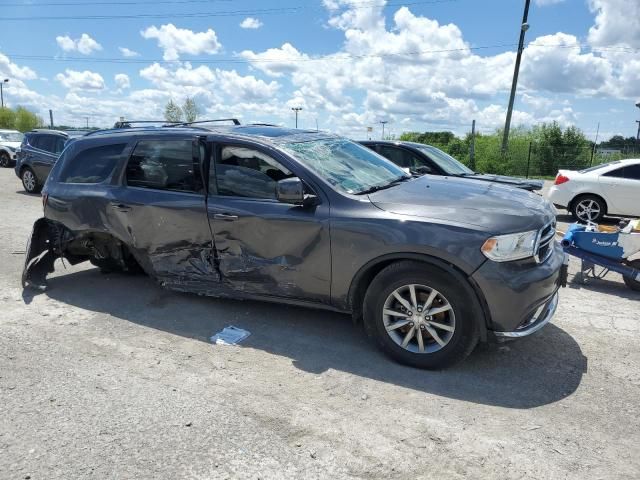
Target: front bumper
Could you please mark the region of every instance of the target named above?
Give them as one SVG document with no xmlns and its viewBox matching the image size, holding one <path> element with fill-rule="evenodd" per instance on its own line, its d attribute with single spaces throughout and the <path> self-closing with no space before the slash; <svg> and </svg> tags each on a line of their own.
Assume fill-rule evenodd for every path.
<svg viewBox="0 0 640 480">
<path fill-rule="evenodd" d="M 559 293 L 557 292 L 551 297 L 552 298 L 538 308 L 528 323 L 520 327 L 514 331 L 495 331 L 493 332 L 496 337 L 503 338 L 519 338 L 527 336 L 536 332 L 544 327 L 553 317 L 557 309 L 559 297 Z"/>
<path fill-rule="evenodd" d="M 552 244 L 553 251 L 547 260 L 539 265 L 531 261 L 497 263 L 490 261 L 486 262 L 471 276 L 484 295 L 490 318 L 488 329 L 502 337 L 510 336 L 515 337 L 525 336 L 539 330 L 550 320 L 557 305 L 557 291 L 566 284 L 566 266 L 564 265 L 565 255 L 559 244 L 555 240 Z M 506 335 L 514 331 L 516 335 Z"/>
</svg>

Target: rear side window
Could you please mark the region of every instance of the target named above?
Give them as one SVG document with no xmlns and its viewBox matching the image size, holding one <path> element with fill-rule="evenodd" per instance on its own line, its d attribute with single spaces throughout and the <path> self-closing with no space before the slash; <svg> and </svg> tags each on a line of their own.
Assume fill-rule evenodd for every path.
<svg viewBox="0 0 640 480">
<path fill-rule="evenodd" d="M 36 148 L 43 150 L 50 153 L 55 153 L 56 145 L 58 137 L 51 135 L 41 135 L 38 139 Z"/>
<path fill-rule="evenodd" d="M 625 172 L 624 174 L 625 168 L 623 167 L 605 173 L 603 176 L 621 178 L 625 178 Z"/>
<path fill-rule="evenodd" d="M 192 140 L 144 140 L 137 144 L 128 162 L 126 170 L 126 181 L 128 186 L 165 190 L 189 192 L 197 192 L 201 190 L 201 182 L 197 181 L 197 175 L 194 169 L 194 154 Z"/>
<path fill-rule="evenodd" d="M 418 166 L 423 163 L 416 159 L 414 155 L 407 151 L 401 148 L 384 146 L 379 146 L 378 148 L 381 155 L 390 160 L 397 165 L 403 168 L 414 168 Z"/>
<path fill-rule="evenodd" d="M 625 167 L 625 177 L 629 179 L 638 180 L 640 180 L 640 164 L 637 164 L 633 165 L 629 165 Z"/>
<path fill-rule="evenodd" d="M 59 181 L 63 183 L 99 183 L 107 179 L 113 171 L 122 153 L 127 144 L 111 144 L 87 149 L 82 151 L 76 156 L 71 158 L 62 173 Z"/>
</svg>

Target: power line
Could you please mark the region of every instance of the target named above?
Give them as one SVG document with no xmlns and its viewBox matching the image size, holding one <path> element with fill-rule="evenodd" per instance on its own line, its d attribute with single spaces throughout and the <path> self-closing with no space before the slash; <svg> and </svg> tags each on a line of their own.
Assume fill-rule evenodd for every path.
<svg viewBox="0 0 640 480">
<path fill-rule="evenodd" d="M 498 44 L 450 49 L 426 50 L 397 53 L 363 54 L 359 55 L 351 54 L 336 54 L 328 56 L 297 58 L 256 58 L 252 59 L 238 58 L 196 59 L 179 59 L 180 62 L 195 64 L 242 64 L 271 63 L 301 63 L 330 60 L 335 61 L 355 60 L 369 58 L 400 58 L 408 56 L 462 52 L 512 47 L 518 45 L 514 43 Z M 17 54 L 6 53 L 5 55 L 14 60 L 69 62 L 129 64 L 148 64 L 152 63 L 169 64 L 174 64 L 177 62 L 156 58 L 152 59 L 136 58 L 108 58 L 65 56 L 61 57 L 53 56 Z M 574 45 L 550 44 L 543 45 L 531 43 L 526 47 L 555 48 L 589 48 L 594 51 L 620 51 L 632 53 L 640 50 L 636 48 L 616 47 L 593 47 L 583 44 Z"/>
<path fill-rule="evenodd" d="M 179 18 L 193 18 L 243 16 L 260 15 L 272 15 L 297 13 L 304 10 L 326 10 L 326 8 L 318 5 L 303 5 L 301 6 L 293 6 L 247 10 L 238 10 L 207 12 L 197 12 L 163 13 L 141 14 L 103 15 L 79 15 L 57 16 L 39 16 L 5 17 L 0 18 L 0 21 L 27 21 L 44 20 L 48 21 L 57 20 L 115 20 L 138 19 Z M 393 7 L 449 3 L 460 1 L 461 0 L 424 0 L 419 1 L 390 4 L 383 4 L 379 2 L 360 2 L 361 6 L 350 6 L 349 10 L 377 7 Z M 123 3 L 113 3 L 104 2 L 103 5 L 107 4 L 116 5 Z M 148 4 L 151 2 L 143 2 L 142 4 Z M 129 0 L 133 3 L 135 0 Z"/>
<path fill-rule="evenodd" d="M 31 7 L 56 6 L 91 7 L 97 5 L 102 5 L 115 6 L 122 5 L 126 6 L 133 5 L 145 5 L 168 4 L 188 4 L 201 3 L 199 4 L 226 2 L 227 3 L 238 0 L 167 0 L 147 1 L 125 0 L 123 1 L 99 1 L 87 3 L 88 2 L 53 2 L 31 3 L 6 3 L 2 4 L 2 7 Z"/>
</svg>

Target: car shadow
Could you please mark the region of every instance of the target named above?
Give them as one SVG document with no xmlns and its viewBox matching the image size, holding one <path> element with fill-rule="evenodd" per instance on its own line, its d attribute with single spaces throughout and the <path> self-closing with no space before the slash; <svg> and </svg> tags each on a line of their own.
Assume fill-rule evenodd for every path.
<svg viewBox="0 0 640 480">
<path fill-rule="evenodd" d="M 14 193 L 30 197 L 41 197 L 41 193 L 30 193 L 24 190 L 19 190 Z"/>
<path fill-rule="evenodd" d="M 579 289 L 584 289 L 591 292 L 611 295 L 631 300 L 640 300 L 640 292 L 633 290 L 621 281 L 618 281 L 605 278 L 596 278 L 588 277 L 584 283 L 578 274 L 575 274 L 568 284 L 568 288 Z"/>
<path fill-rule="evenodd" d="M 365 337 L 362 327 L 353 323 L 350 316 L 331 312 L 264 302 L 217 299 L 172 292 L 161 288 L 147 277 L 118 274 L 101 275 L 96 268 L 51 278 L 45 295 L 58 301 L 92 311 L 106 313 L 129 322 L 199 341 L 210 342 L 209 337 L 230 324 L 248 330 L 252 334 L 240 345 L 291 358 L 294 366 L 304 371 L 318 374 L 332 369 L 423 392 L 475 403 L 519 409 L 533 408 L 561 400 L 577 389 L 587 368 L 587 361 L 575 340 L 562 329 L 551 324 L 532 337 L 509 343 L 481 345 L 461 364 L 444 371 L 425 371 L 400 365 L 385 357 Z M 29 301 L 32 294 L 25 292 L 25 301 Z"/>
</svg>

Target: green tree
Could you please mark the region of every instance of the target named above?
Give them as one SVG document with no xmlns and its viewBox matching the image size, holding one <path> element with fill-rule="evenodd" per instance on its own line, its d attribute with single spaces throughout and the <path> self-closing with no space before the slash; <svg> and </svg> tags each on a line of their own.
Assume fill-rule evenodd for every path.
<svg viewBox="0 0 640 480">
<path fill-rule="evenodd" d="M 165 106 L 164 116 L 166 121 L 171 122 L 181 122 L 183 117 L 183 113 L 181 108 L 171 99 Z"/>
<path fill-rule="evenodd" d="M 14 128 L 22 132 L 25 132 L 41 126 L 44 124 L 42 118 L 30 111 L 23 107 L 18 106 L 15 111 L 15 124 Z"/>
<path fill-rule="evenodd" d="M 0 128 L 11 129 L 15 129 L 15 112 L 11 109 L 7 107 L 2 107 L 4 108 L 0 108 Z"/>
<path fill-rule="evenodd" d="M 200 112 L 198 106 L 193 98 L 187 97 L 182 107 L 182 112 L 184 113 L 184 117 L 186 122 L 194 122 L 198 117 Z"/>
</svg>

